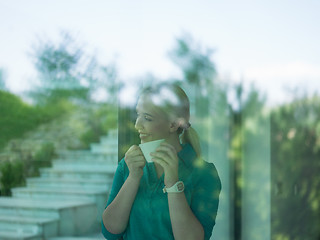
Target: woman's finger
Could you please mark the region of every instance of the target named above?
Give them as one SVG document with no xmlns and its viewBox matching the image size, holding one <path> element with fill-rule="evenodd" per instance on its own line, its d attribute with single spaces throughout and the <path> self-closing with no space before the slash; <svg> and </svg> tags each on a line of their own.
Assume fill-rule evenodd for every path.
<svg viewBox="0 0 320 240">
<path fill-rule="evenodd" d="M 158 151 L 154 152 L 150 154 L 152 157 L 153 158 L 159 159 L 164 161 L 169 164 L 171 162 L 170 157 L 167 152 L 163 151 Z"/>
<path fill-rule="evenodd" d="M 144 167 L 145 163 L 145 161 L 138 161 L 130 163 L 133 168 L 139 168 Z"/>
<path fill-rule="evenodd" d="M 153 161 L 156 163 L 157 163 L 164 169 L 166 169 L 167 168 L 169 164 L 161 158 L 153 157 L 152 160 Z"/>
<path fill-rule="evenodd" d="M 175 150 L 174 146 L 166 142 L 163 142 L 159 145 L 161 146 L 165 146 L 173 150 L 174 152 Z"/>
<path fill-rule="evenodd" d="M 165 152 L 168 156 L 169 158 L 173 159 L 177 159 L 177 154 L 175 149 L 170 145 L 160 145 L 156 150 L 155 154 L 156 153 L 161 152 Z"/>
<path fill-rule="evenodd" d="M 141 155 L 143 155 L 141 150 L 138 146 L 134 145 L 132 146 L 131 146 L 127 152 L 126 151 L 125 157 L 133 157 Z"/>
<path fill-rule="evenodd" d="M 145 156 L 141 156 L 139 155 L 137 156 L 128 158 L 128 162 L 145 162 L 146 161 L 144 157 Z"/>
</svg>

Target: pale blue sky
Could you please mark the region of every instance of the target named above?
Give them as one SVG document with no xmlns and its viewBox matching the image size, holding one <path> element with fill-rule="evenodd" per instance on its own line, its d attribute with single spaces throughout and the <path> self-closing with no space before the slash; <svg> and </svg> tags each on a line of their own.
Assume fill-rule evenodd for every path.
<svg viewBox="0 0 320 240">
<path fill-rule="evenodd" d="M 232 0 L 228 1 L 200 0 L 195 1 L 169 0 L 156 1 L 138 0 L 134 1 L 62 0 L 49 1 L 39 0 L 0 0 L 0 68 L 4 68 L 7 74 L 8 86 L 12 91 L 20 92 L 32 86 L 29 79 L 35 79 L 35 72 L 27 53 L 35 39 L 36 34 L 43 34 L 56 39 L 61 28 L 79 34 L 79 40 L 86 43 L 86 50 L 97 54 L 101 62 L 108 62 L 116 57 L 121 80 L 132 79 L 150 72 L 161 78 L 178 75 L 178 70 L 168 58 L 167 53 L 175 43 L 174 39 L 184 31 L 188 32 L 205 47 L 216 49 L 212 59 L 216 64 L 219 76 L 226 81 L 238 81 L 242 78 L 247 82 L 253 82 L 268 93 L 271 102 L 283 101 L 287 97 L 282 87 L 295 87 L 313 89 L 320 89 L 320 0 L 299 0 L 240 1 Z"/>
</svg>

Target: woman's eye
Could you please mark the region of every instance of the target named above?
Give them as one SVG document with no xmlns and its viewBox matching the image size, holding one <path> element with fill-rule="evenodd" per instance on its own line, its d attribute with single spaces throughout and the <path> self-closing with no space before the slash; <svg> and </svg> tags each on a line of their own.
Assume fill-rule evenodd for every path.
<svg viewBox="0 0 320 240">
<path fill-rule="evenodd" d="M 152 118 L 148 117 L 150 116 L 139 114 L 140 113 L 136 113 L 136 119 L 143 117 L 144 120 L 148 121 L 152 121 Z"/>
<path fill-rule="evenodd" d="M 143 118 L 148 121 L 152 121 L 152 119 L 146 116 Z"/>
</svg>

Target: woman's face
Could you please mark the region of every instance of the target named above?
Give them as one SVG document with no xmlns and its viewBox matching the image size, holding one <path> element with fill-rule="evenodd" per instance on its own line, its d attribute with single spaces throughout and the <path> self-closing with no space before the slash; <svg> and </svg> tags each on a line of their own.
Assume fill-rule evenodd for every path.
<svg viewBox="0 0 320 240">
<path fill-rule="evenodd" d="M 159 110 L 151 101 L 147 96 L 143 96 L 139 98 L 139 100 L 136 109 L 137 113 L 137 117 L 135 127 L 139 133 L 139 136 L 141 140 L 141 143 L 162 139 L 167 139 L 170 134 L 170 126 L 171 124 L 164 114 L 164 113 Z"/>
</svg>

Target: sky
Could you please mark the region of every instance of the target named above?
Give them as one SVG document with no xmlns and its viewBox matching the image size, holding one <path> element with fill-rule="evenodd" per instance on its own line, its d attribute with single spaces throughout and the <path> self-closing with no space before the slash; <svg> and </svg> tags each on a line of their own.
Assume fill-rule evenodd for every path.
<svg viewBox="0 0 320 240">
<path fill-rule="evenodd" d="M 58 40 L 59 33 L 62 29 L 76 34 L 81 42 L 85 43 L 84 51 L 95 54 L 101 63 L 107 63 L 116 60 L 120 79 L 129 81 L 149 73 L 163 79 L 177 76 L 181 73 L 168 56 L 168 51 L 174 47 L 176 38 L 187 32 L 204 48 L 213 49 L 212 61 L 215 63 L 219 77 L 222 81 L 252 83 L 267 94 L 270 103 L 279 103 L 290 100 L 288 89 L 296 88 L 309 93 L 320 90 L 320 0 L 271 0 L 265 1 L 255 0 L 231 0 L 227 1 L 205 0 L 190 1 L 186 0 L 164 0 L 160 1 L 140 0 L 133 1 L 125 0 L 112 1 L 108 0 L 57 0 L 53 1 L 33 0 L 0 0 L 0 68 L 5 70 L 5 78 L 7 86 L 12 92 L 20 93 L 32 87 L 32 82 L 37 76 L 30 57 L 31 48 L 38 36 L 46 36 L 54 41 Z"/>
</svg>

